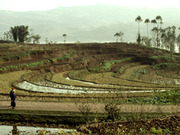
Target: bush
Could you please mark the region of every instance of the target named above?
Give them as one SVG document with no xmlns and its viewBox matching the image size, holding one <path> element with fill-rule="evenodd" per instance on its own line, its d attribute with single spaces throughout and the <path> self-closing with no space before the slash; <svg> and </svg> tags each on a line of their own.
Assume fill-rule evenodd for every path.
<svg viewBox="0 0 180 135">
<path fill-rule="evenodd" d="M 52 62 L 58 61 L 59 62 L 63 60 L 68 60 L 72 57 L 71 56 L 70 54 L 66 54 L 66 55 L 62 57 L 58 57 L 50 59 L 51 63 Z"/>
<path fill-rule="evenodd" d="M 131 60 L 131 58 L 124 58 L 126 59 L 116 60 L 106 62 L 104 61 L 99 64 L 103 67 L 95 68 L 89 68 L 88 71 L 91 72 L 104 72 L 110 70 L 110 67 L 111 65 L 123 62 Z"/>
<path fill-rule="evenodd" d="M 110 119 L 114 121 L 120 117 L 120 108 L 118 108 L 118 105 L 114 103 L 107 103 L 109 104 L 105 104 L 105 111 L 107 115 L 107 119 Z"/>
<path fill-rule="evenodd" d="M 79 105 L 80 104 L 74 103 L 76 104 L 76 108 L 80 111 L 83 116 L 85 121 L 87 122 L 89 119 L 90 113 L 91 115 L 92 106 L 89 104 L 83 103 Z"/>
<path fill-rule="evenodd" d="M 156 134 L 162 134 L 162 129 L 160 128 L 156 129 L 154 126 L 152 129 L 151 127 L 151 133 Z"/>
<path fill-rule="evenodd" d="M 139 73 L 145 74 L 147 71 L 146 69 L 137 69 L 133 71 L 133 75 L 136 77 L 138 74 Z"/>
</svg>

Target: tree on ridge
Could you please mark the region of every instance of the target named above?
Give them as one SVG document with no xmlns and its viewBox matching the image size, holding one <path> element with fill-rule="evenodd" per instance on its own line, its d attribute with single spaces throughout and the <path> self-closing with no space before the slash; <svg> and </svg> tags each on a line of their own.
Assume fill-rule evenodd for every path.
<svg viewBox="0 0 180 135">
<path fill-rule="evenodd" d="M 25 43 L 24 42 L 27 37 L 28 34 L 29 36 L 28 26 L 20 25 L 22 26 L 15 26 L 10 28 L 10 32 L 12 33 L 14 41 L 17 42 L 19 39 L 19 42 Z"/>
<path fill-rule="evenodd" d="M 123 42 L 123 37 L 124 33 L 120 31 L 119 33 L 120 37 L 120 41 Z"/>
<path fill-rule="evenodd" d="M 138 25 L 138 35 L 140 35 L 140 22 L 142 22 L 142 20 L 141 16 L 138 16 L 135 20 L 136 23 L 137 21 Z"/>
<path fill-rule="evenodd" d="M 147 37 L 149 38 L 148 28 L 148 23 L 150 23 L 150 20 L 147 18 L 144 23 L 146 23 L 147 25 Z"/>
<path fill-rule="evenodd" d="M 64 45 L 66 41 L 65 39 L 67 35 L 65 34 L 63 34 L 64 40 Z"/>
<path fill-rule="evenodd" d="M 116 37 L 117 37 L 116 40 L 116 42 L 118 42 L 118 38 L 121 36 L 119 35 L 121 34 L 117 33 L 113 36 Z"/>
</svg>

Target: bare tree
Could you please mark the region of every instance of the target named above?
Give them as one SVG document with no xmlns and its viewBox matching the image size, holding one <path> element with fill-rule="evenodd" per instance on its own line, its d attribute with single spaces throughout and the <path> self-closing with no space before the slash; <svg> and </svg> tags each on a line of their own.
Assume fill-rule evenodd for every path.
<svg viewBox="0 0 180 135">
<path fill-rule="evenodd" d="M 4 39 L 8 41 L 11 40 L 13 40 L 13 36 L 10 30 L 6 32 L 4 32 Z"/>
</svg>

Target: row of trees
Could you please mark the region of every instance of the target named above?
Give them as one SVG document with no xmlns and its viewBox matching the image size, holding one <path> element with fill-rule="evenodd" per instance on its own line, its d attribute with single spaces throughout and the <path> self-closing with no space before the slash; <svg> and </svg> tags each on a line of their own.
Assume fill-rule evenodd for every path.
<svg viewBox="0 0 180 135">
<path fill-rule="evenodd" d="M 153 46 L 159 48 L 163 48 L 168 49 L 173 53 L 175 50 L 175 45 L 176 43 L 179 47 L 179 53 L 180 51 L 180 33 L 177 37 L 176 34 L 176 28 L 175 26 L 171 26 L 164 28 L 162 28 L 163 21 L 162 17 L 158 15 L 155 19 L 154 19 L 150 21 L 147 17 L 144 22 L 147 26 L 147 36 L 140 36 L 140 23 L 144 20 L 142 20 L 141 16 L 137 16 L 139 17 L 135 18 L 135 22 L 139 23 L 138 24 L 138 36 L 137 40 L 138 44 L 142 43 L 148 46 Z M 152 35 L 150 39 L 149 34 L 149 23 L 151 23 L 153 24 L 153 28 L 151 30 Z"/>
<path fill-rule="evenodd" d="M 10 27 L 10 30 L 6 32 L 4 32 L 4 36 L 7 41 L 12 40 L 14 40 L 14 42 L 19 42 L 23 43 L 25 42 L 29 43 L 33 42 L 35 45 L 35 43 L 39 43 L 39 41 L 41 37 L 39 34 L 36 34 L 35 36 L 34 31 L 33 29 L 30 29 L 30 33 L 28 29 L 30 27 L 22 25 L 20 26 L 18 26 Z"/>
<path fill-rule="evenodd" d="M 6 32 L 4 32 L 4 40 L 11 41 L 24 43 L 25 42 L 29 43 L 33 42 L 35 45 L 35 43 L 39 43 L 39 41 L 41 37 L 39 34 L 36 34 L 35 36 L 34 31 L 33 29 L 28 30 L 29 28 L 28 26 L 20 25 L 22 26 L 18 26 L 10 27 L 10 30 Z M 65 34 L 61 35 L 64 37 L 64 41 L 63 39 L 64 44 L 66 43 L 66 39 L 67 35 Z M 50 41 L 49 43 L 48 38 L 45 39 L 46 44 L 49 44 L 47 43 L 51 44 L 54 42 Z M 57 43 L 56 41 L 55 43 Z"/>
<path fill-rule="evenodd" d="M 163 25 L 162 18 L 162 17 L 158 15 L 157 17 L 156 15 L 156 18 L 150 21 L 148 17 L 144 22 L 145 24 L 146 22 L 147 28 L 147 38 L 149 38 L 149 31 L 148 24 L 151 23 L 153 24 L 153 29 L 151 30 L 157 33 L 157 44 L 159 47 L 159 39 L 158 41 L 159 35 L 158 37 L 159 33 L 159 30 L 162 29 L 162 23 Z M 135 20 L 138 24 L 138 38 L 141 37 L 140 34 L 140 22 L 142 22 L 143 21 L 141 17 L 142 16 L 138 16 Z M 139 44 L 139 42 L 142 40 L 137 40 Z M 156 26 L 154 25 L 157 24 Z"/>
</svg>

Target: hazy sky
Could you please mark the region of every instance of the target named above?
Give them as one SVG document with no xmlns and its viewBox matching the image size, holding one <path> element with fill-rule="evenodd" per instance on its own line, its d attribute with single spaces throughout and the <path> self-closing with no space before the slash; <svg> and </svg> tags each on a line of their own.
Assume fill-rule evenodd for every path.
<svg viewBox="0 0 180 135">
<path fill-rule="evenodd" d="M 0 10 L 7 10 L 20 11 L 39 10 L 47 10 L 62 6 L 75 6 L 80 5 L 84 6 L 100 4 L 104 4 L 121 5 L 133 7 L 147 7 L 151 8 L 168 7 L 179 7 L 180 9 L 180 1 L 178 0 L 0 0 Z"/>
</svg>

